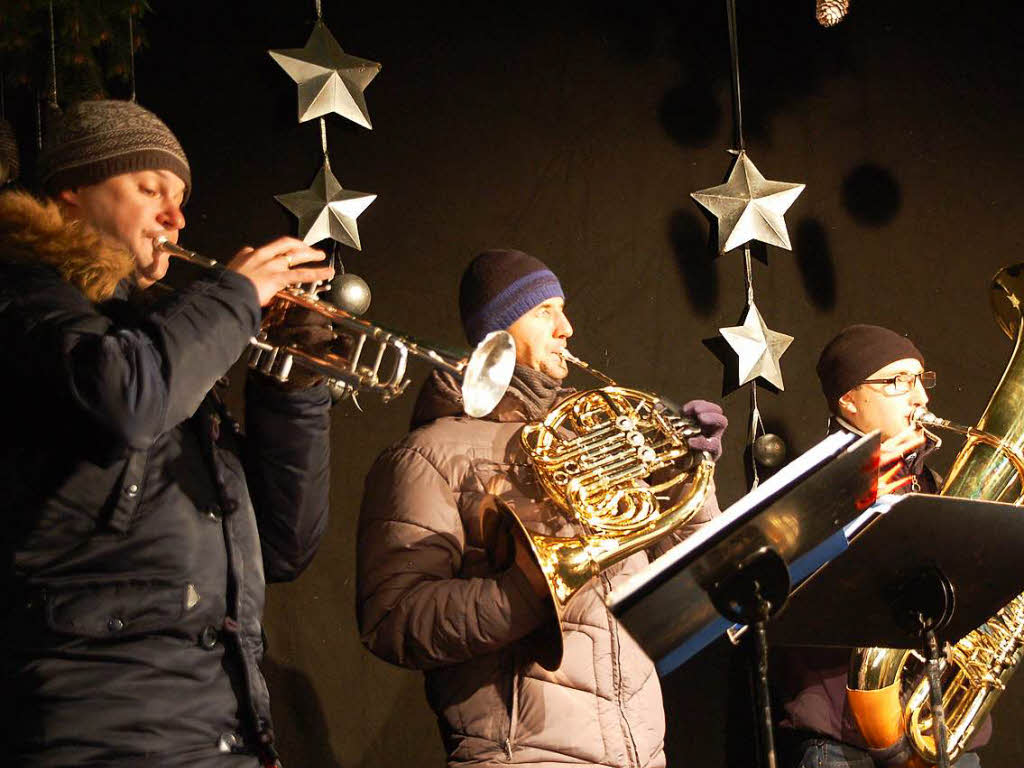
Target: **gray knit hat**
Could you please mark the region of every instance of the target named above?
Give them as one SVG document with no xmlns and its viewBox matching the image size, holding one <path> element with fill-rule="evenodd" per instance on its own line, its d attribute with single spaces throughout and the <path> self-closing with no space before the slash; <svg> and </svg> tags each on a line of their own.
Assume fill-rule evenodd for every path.
<svg viewBox="0 0 1024 768">
<path fill-rule="evenodd" d="M 115 175 L 146 170 L 167 170 L 177 175 L 185 184 L 183 205 L 191 192 L 191 172 L 186 156 L 176 137 L 156 115 L 133 102 L 117 100 L 94 100 L 74 104 L 51 126 L 38 161 L 39 180 L 46 192 L 52 195 L 62 190 L 99 183 Z"/>
</svg>

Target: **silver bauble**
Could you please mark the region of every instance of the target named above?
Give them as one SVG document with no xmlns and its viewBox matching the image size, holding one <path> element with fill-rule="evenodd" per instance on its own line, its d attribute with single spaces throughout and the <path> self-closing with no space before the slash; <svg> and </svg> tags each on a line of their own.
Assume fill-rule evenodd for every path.
<svg viewBox="0 0 1024 768">
<path fill-rule="evenodd" d="M 777 435 L 770 433 L 766 433 L 758 437 L 754 442 L 752 450 L 755 461 L 760 465 L 767 468 L 777 468 L 785 462 L 787 451 L 786 443 Z"/>
<path fill-rule="evenodd" d="M 355 316 L 359 316 L 366 312 L 371 302 L 371 292 L 367 283 L 360 277 L 351 273 L 344 273 L 335 277 L 332 281 L 332 286 L 330 292 L 330 301 L 339 308 Z"/>
</svg>

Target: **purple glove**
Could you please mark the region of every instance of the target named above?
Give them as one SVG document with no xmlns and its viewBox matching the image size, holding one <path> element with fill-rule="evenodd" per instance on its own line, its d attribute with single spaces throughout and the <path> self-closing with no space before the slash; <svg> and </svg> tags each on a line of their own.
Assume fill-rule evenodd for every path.
<svg viewBox="0 0 1024 768">
<path fill-rule="evenodd" d="M 687 439 L 690 448 L 696 451 L 706 451 L 715 462 L 722 455 L 722 436 L 729 423 L 720 406 L 714 403 L 702 400 L 693 400 L 686 403 L 682 408 L 683 414 L 693 419 L 701 429 L 701 435 Z"/>
</svg>

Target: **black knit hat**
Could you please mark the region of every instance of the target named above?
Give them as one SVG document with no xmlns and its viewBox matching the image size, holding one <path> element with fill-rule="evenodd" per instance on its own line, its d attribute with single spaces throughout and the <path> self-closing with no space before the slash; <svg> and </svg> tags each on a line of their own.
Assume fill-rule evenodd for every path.
<svg viewBox="0 0 1024 768">
<path fill-rule="evenodd" d="M 874 372 L 895 361 L 905 359 L 915 359 L 924 364 L 923 355 L 909 339 L 883 327 L 865 324 L 858 324 L 846 327 L 825 346 L 818 361 L 816 370 L 821 383 L 822 391 L 832 411 L 836 411 L 839 398 L 861 383 Z"/>
<path fill-rule="evenodd" d="M 99 183 L 115 175 L 146 170 L 167 170 L 178 176 L 185 184 L 183 204 L 187 201 L 191 190 L 191 172 L 186 156 L 176 137 L 156 115 L 133 102 L 117 100 L 96 100 L 81 102 L 70 107 L 50 128 L 38 161 L 39 180 L 46 192 L 52 196 L 62 190 Z"/>
<path fill-rule="evenodd" d="M 475 345 L 491 331 L 506 329 L 525 313 L 542 302 L 554 297 L 565 297 L 558 279 L 550 269 L 538 259 L 518 250 L 488 250 L 477 255 L 467 267 L 461 279 L 459 297 L 461 319 L 468 341 Z"/>
</svg>

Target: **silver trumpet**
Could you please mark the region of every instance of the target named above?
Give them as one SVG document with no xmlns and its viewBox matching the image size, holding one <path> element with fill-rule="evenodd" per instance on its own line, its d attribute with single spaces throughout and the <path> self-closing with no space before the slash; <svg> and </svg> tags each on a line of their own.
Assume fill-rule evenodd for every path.
<svg viewBox="0 0 1024 768">
<path fill-rule="evenodd" d="M 476 417 L 484 416 L 496 406 L 508 387 L 515 365 L 515 342 L 507 331 L 496 331 L 487 335 L 469 355 L 460 355 L 429 346 L 358 318 L 319 297 L 315 287 L 292 286 L 278 291 L 274 303 L 299 306 L 326 317 L 338 332 L 353 339 L 351 351 L 344 355 L 332 351 L 315 353 L 292 345 L 275 345 L 269 341 L 266 330 L 267 320 L 257 336 L 250 339 L 248 366 L 282 381 L 287 381 L 294 365 L 324 377 L 336 397 L 352 396 L 363 391 L 376 392 L 385 403 L 402 394 L 410 382 L 405 373 L 409 356 L 417 357 L 460 378 L 465 414 Z M 220 263 L 171 242 L 163 235 L 153 240 L 154 248 L 195 265 L 210 269 L 225 269 Z"/>
</svg>

